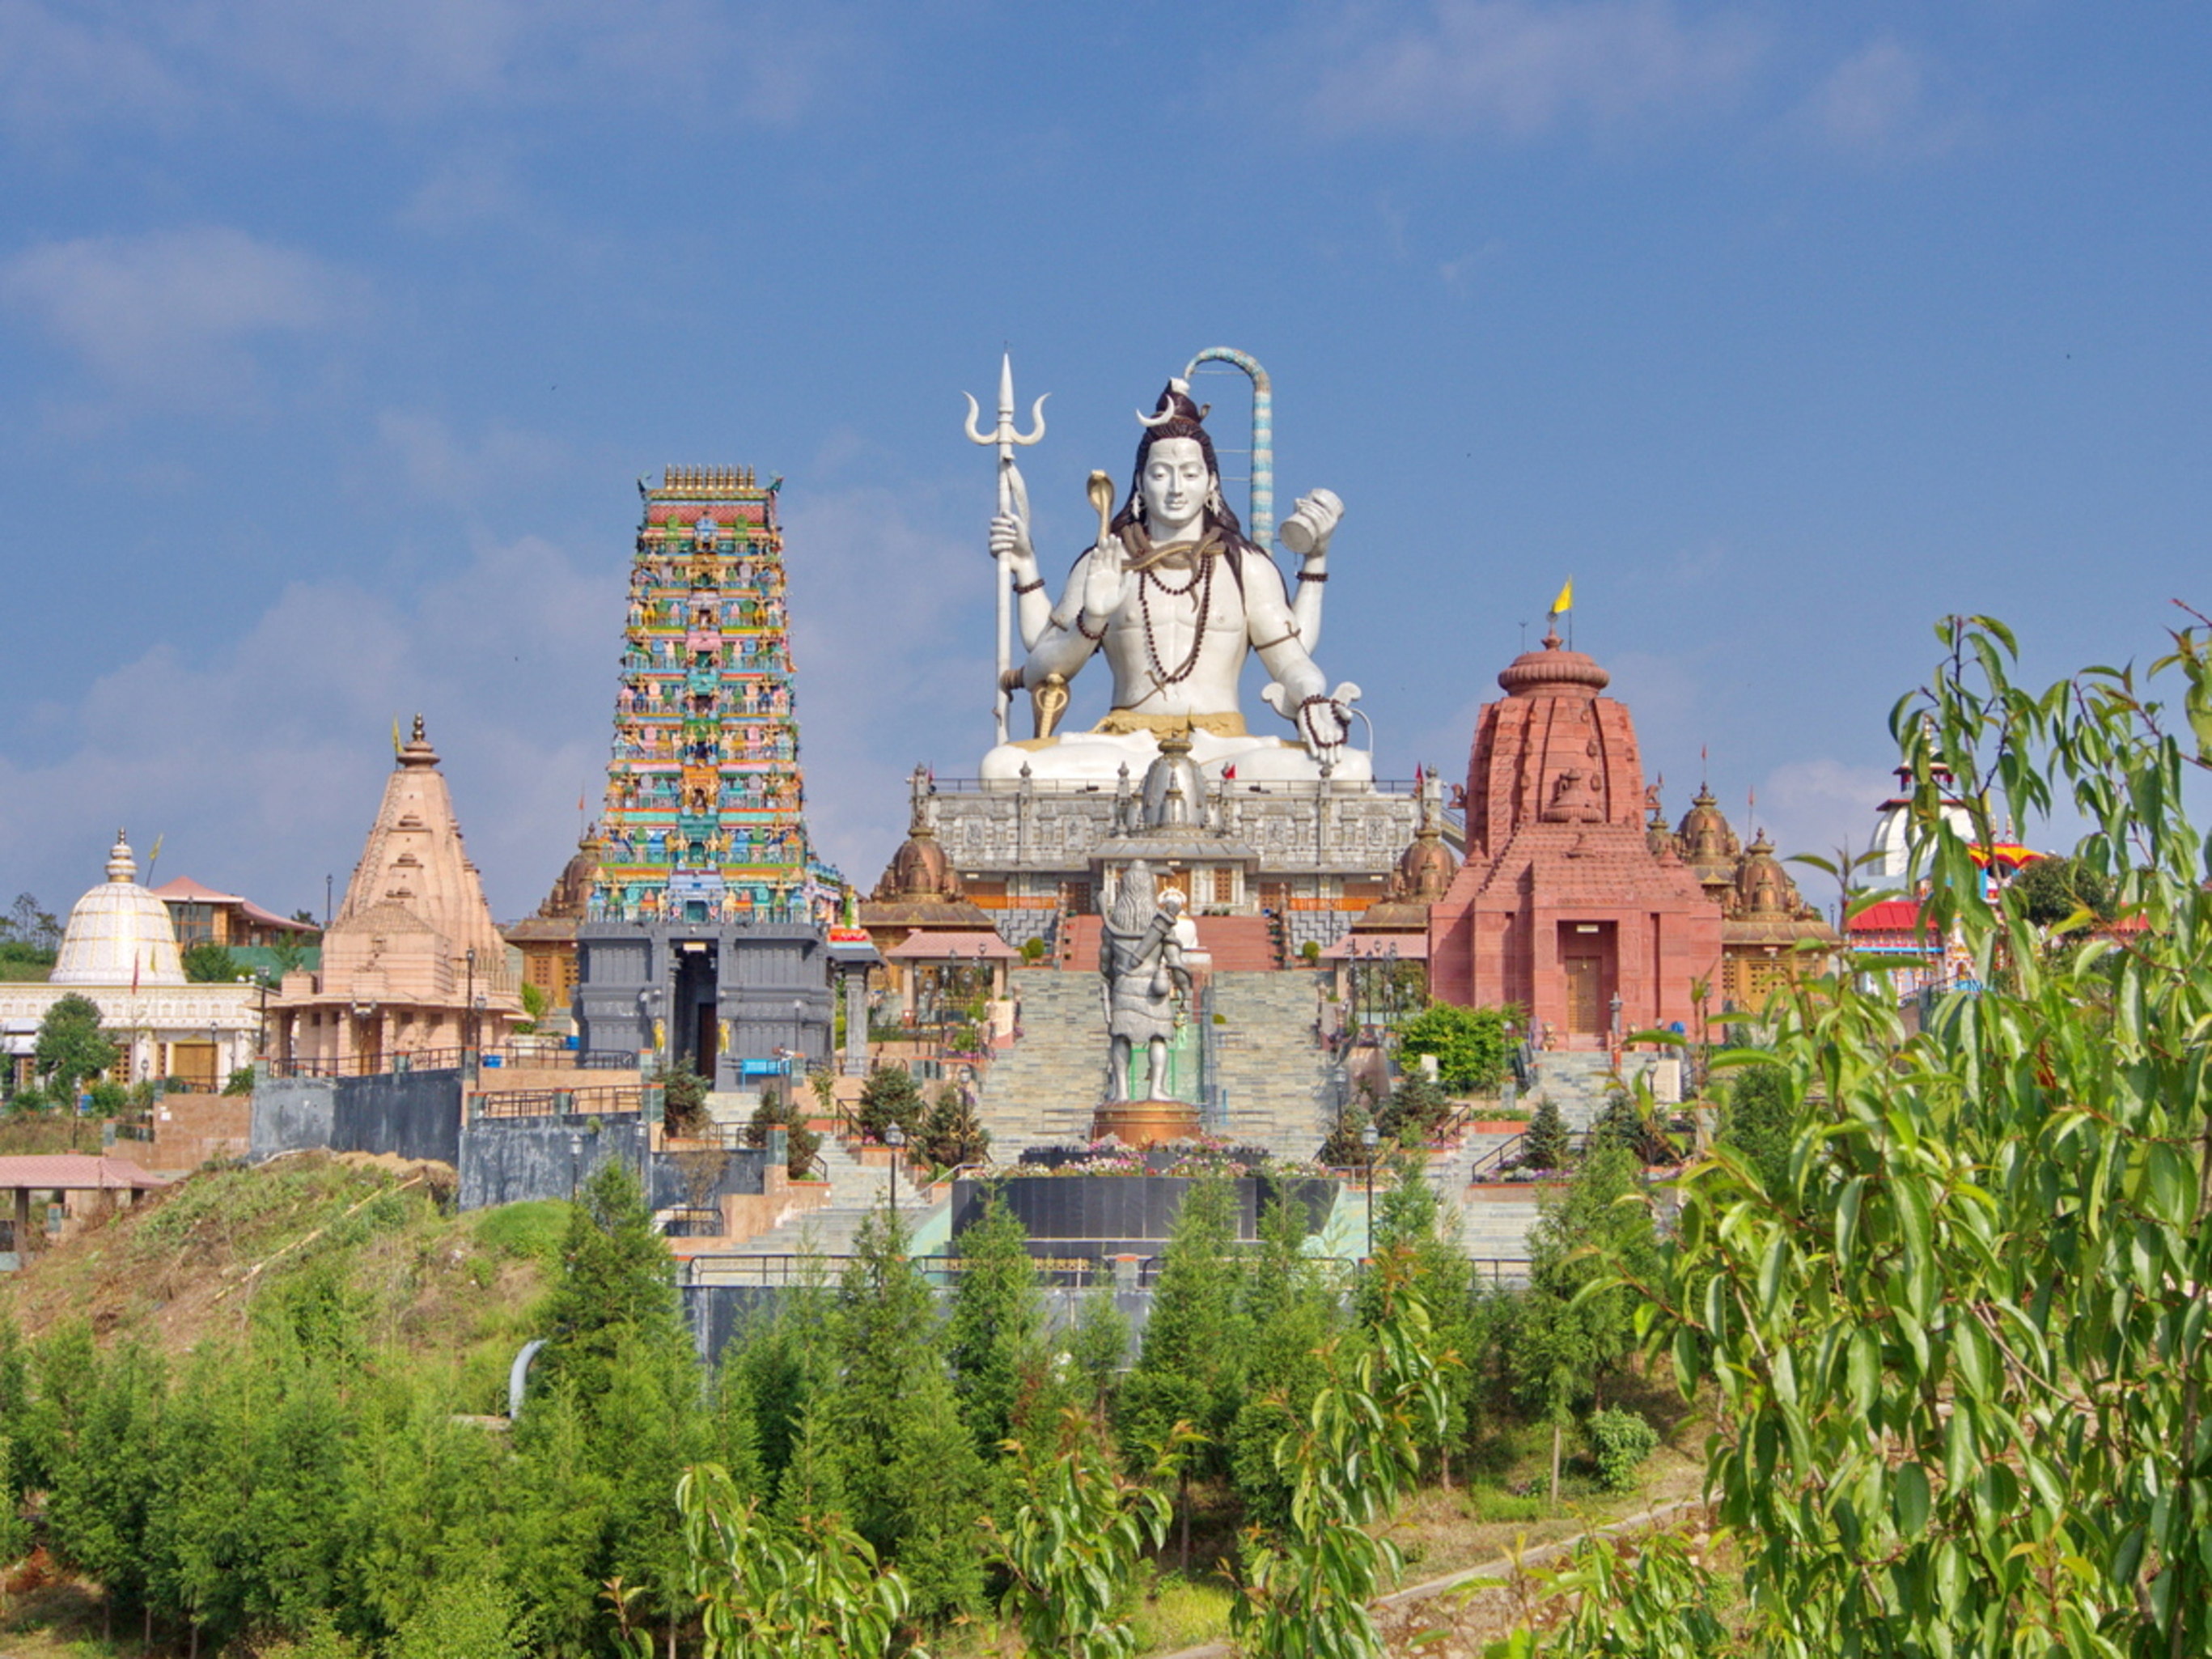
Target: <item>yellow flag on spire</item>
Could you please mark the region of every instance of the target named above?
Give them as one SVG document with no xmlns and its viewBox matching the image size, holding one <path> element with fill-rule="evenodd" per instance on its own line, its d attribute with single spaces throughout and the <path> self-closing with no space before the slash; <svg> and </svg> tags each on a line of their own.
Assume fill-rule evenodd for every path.
<svg viewBox="0 0 2212 1659">
<path fill-rule="evenodd" d="M 392 742 L 395 757 L 400 754 L 402 748 L 398 720 L 394 716 L 392 727 Z"/>
<path fill-rule="evenodd" d="M 1550 611 L 1550 615 L 1556 616 L 1571 611 L 1572 606 L 1573 584 L 1571 575 L 1565 583 Z"/>
</svg>

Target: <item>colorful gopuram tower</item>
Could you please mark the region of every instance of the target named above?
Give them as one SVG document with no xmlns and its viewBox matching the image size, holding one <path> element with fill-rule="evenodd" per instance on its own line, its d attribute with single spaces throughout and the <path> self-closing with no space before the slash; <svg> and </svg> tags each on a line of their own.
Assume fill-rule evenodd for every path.
<svg viewBox="0 0 2212 1659">
<path fill-rule="evenodd" d="M 659 488 L 641 487 L 645 507 L 631 569 L 623 659 L 602 821 L 603 842 L 590 914 L 594 921 L 829 922 L 842 884 L 813 857 L 805 826 L 781 537 L 776 517 L 777 479 L 759 486 L 750 468 L 668 468 Z"/>
<path fill-rule="evenodd" d="M 777 478 L 760 486 L 750 468 L 668 468 L 659 488 L 640 485 L 645 507 L 632 561 L 621 676 L 598 852 L 586 919 L 576 927 L 575 1016 L 586 1065 L 601 1056 L 696 1070 L 722 1089 L 826 1057 L 831 1029 L 828 927 L 835 919 L 842 881 L 813 855 L 805 828 L 781 540 L 776 517 Z"/>
</svg>

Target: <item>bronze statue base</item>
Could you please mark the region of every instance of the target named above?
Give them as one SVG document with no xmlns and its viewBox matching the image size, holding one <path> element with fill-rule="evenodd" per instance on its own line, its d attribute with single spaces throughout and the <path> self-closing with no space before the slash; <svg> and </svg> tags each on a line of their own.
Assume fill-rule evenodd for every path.
<svg viewBox="0 0 2212 1659">
<path fill-rule="evenodd" d="M 1200 1135 L 1199 1109 L 1194 1103 L 1170 1100 L 1102 1103 L 1094 1112 L 1091 1137 L 1095 1141 L 1110 1135 L 1131 1148 L 1146 1148 L 1158 1144 L 1196 1139 Z"/>
</svg>

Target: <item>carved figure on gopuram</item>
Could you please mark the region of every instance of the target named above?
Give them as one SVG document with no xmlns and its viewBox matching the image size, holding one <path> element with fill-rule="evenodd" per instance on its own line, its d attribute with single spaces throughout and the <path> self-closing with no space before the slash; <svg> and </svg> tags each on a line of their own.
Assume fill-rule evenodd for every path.
<svg viewBox="0 0 2212 1659">
<path fill-rule="evenodd" d="M 1320 489 L 1300 499 L 1282 538 L 1301 562 L 1289 584 L 1272 556 L 1249 538 L 1224 499 L 1212 441 L 1184 380 L 1170 380 L 1142 427 L 1128 491 L 1116 509 L 1107 476 L 1093 473 L 1091 501 L 1099 520 L 1097 539 L 1075 560 L 1054 602 L 1029 533 L 1025 493 L 1006 488 L 990 529 L 990 548 L 1012 589 L 1025 659 L 1006 671 L 1003 690 L 1030 692 L 1041 730 L 1030 739 L 1000 742 L 981 762 L 985 781 L 1083 781 L 1111 786 L 1123 765 L 1141 775 L 1165 735 L 1188 735 L 1192 757 L 1210 778 L 1233 766 L 1239 781 L 1371 778 L 1370 755 L 1348 745 L 1356 684 L 1331 684 L 1311 654 L 1319 637 L 1328 552 L 1344 508 L 1333 493 Z M 1073 683 L 1096 654 L 1104 656 L 1112 706 L 1089 731 L 1054 732 Z M 1237 682 L 1248 656 L 1256 653 L 1273 679 L 1261 696 L 1285 724 L 1286 736 L 1252 733 L 1238 703 Z M 1000 438 L 1011 431 L 1011 391 L 1002 389 Z M 1002 444 L 1002 465 L 1011 470 L 1011 448 Z"/>
</svg>

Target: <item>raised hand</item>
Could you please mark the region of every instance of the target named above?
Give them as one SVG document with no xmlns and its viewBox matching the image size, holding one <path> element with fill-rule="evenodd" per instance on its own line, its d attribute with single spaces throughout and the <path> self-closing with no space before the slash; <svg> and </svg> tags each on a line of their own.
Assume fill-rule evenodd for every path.
<svg viewBox="0 0 2212 1659">
<path fill-rule="evenodd" d="M 1100 627 L 1119 610 L 1122 599 L 1125 574 L 1126 551 L 1119 536 L 1110 533 L 1102 538 L 1089 553 L 1084 587 L 1083 609 L 1091 623 Z"/>
</svg>

